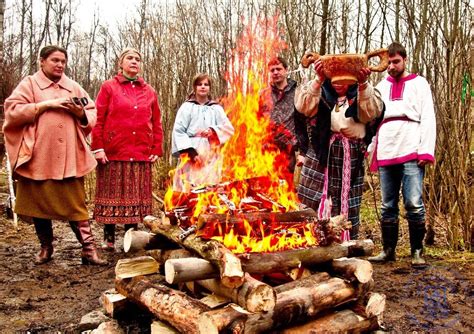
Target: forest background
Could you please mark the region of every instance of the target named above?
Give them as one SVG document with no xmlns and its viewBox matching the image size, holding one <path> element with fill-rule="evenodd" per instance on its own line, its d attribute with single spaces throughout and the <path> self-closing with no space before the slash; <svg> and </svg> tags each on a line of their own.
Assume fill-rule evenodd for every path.
<svg viewBox="0 0 474 334">
<path fill-rule="evenodd" d="M 45 44 L 58 44 L 68 49 L 69 57 L 67 74 L 79 83 L 95 98 L 102 82 L 116 74 L 116 57 L 125 46 L 133 46 L 142 51 L 144 60 L 143 78 L 157 90 L 160 102 L 164 132 L 164 156 L 155 167 L 154 189 L 165 189 L 168 179 L 168 171 L 175 166 L 171 154 L 171 133 L 177 109 L 189 93 L 193 76 L 199 72 L 208 72 L 215 80 L 213 95 L 220 97 L 227 93 L 226 70 L 239 37 L 247 26 L 259 20 L 277 20 L 281 35 L 287 46 L 282 55 L 288 60 L 291 70 L 296 70 L 305 51 L 315 51 L 321 54 L 338 53 L 365 53 L 388 45 L 393 41 L 399 41 L 407 47 L 409 58 L 409 71 L 423 75 L 431 85 L 437 118 L 436 164 L 428 169 L 425 181 L 425 195 L 429 226 L 443 236 L 447 245 L 454 250 L 472 250 L 474 245 L 474 161 L 472 91 L 472 72 L 474 56 L 473 8 L 469 0 L 218 0 L 143 0 L 112 30 L 100 11 L 91 9 L 89 27 L 79 24 L 78 9 L 81 4 L 80 0 L 14 0 L 11 6 L 6 7 L 5 0 L 0 0 L 0 103 L 3 108 L 3 102 L 23 77 L 38 70 L 38 52 Z M 88 198 L 92 198 L 94 190 L 93 176 L 88 179 Z M 382 74 L 374 74 L 370 77 L 374 84 L 382 79 Z M 301 83 L 303 72 L 296 71 L 291 75 Z M 250 55 L 253 50 L 250 46 L 239 51 Z M 377 182 L 373 182 L 371 190 L 377 192 Z"/>
</svg>

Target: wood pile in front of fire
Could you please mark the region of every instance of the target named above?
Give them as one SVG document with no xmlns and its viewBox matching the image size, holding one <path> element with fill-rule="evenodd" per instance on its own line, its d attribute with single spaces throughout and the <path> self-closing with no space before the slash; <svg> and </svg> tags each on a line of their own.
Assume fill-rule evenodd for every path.
<svg viewBox="0 0 474 334">
<path fill-rule="evenodd" d="M 123 308 L 130 302 L 137 304 L 151 313 L 158 320 L 151 328 L 161 328 L 155 332 L 163 332 L 166 326 L 169 332 L 188 333 L 260 333 L 264 332 L 301 333 L 369 332 L 379 328 L 385 308 L 385 295 L 373 292 L 372 264 L 358 257 L 371 255 L 374 248 L 372 240 L 362 240 L 339 243 L 336 238 L 328 237 L 327 245 L 267 253 L 253 253 L 235 254 L 215 240 L 206 240 L 194 233 L 182 237 L 183 230 L 177 225 L 170 224 L 166 216 L 158 218 L 148 216 L 143 223 L 151 232 L 128 230 L 124 240 L 124 249 L 137 252 L 137 257 L 119 260 L 116 267 L 115 293 L 105 292 L 102 301 L 107 313 L 113 316 L 119 308 Z M 336 235 L 347 226 L 347 221 L 339 216 L 323 221 L 314 220 L 314 224 L 323 224 L 325 233 Z"/>
</svg>

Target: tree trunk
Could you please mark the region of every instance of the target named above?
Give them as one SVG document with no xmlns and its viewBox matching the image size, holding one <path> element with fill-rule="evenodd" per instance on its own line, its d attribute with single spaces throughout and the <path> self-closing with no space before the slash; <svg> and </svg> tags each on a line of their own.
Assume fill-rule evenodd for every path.
<svg viewBox="0 0 474 334">
<path fill-rule="evenodd" d="M 199 317 L 199 328 L 202 333 L 218 333 L 232 326 L 233 333 L 259 333 L 285 326 L 291 323 L 302 321 L 308 318 L 313 317 L 323 310 L 327 310 L 351 301 L 357 299 L 359 290 L 349 283 L 339 278 L 334 278 L 315 284 L 308 284 L 308 280 L 312 280 L 315 278 L 310 278 L 292 282 L 295 287 L 277 294 L 277 303 L 272 311 L 264 313 L 248 313 L 244 310 L 234 307 L 228 307 L 204 313 Z"/>
<path fill-rule="evenodd" d="M 202 280 L 219 277 L 219 273 L 218 269 L 213 266 L 209 261 L 200 258 L 190 257 L 191 258 L 172 259 L 165 261 L 165 275 L 167 283 L 173 284 L 191 281 Z"/>
<path fill-rule="evenodd" d="M 209 307 L 199 301 L 188 296 L 183 292 L 175 290 L 161 284 L 154 284 L 142 277 L 135 277 L 131 279 L 115 280 L 115 286 L 117 291 L 136 303 L 147 309 L 155 316 L 159 319 L 168 323 L 183 333 L 199 333 L 197 320 L 201 313 L 209 311 Z"/>
<path fill-rule="evenodd" d="M 217 279 L 210 279 L 197 281 L 197 283 L 215 294 L 228 298 L 235 303 L 241 306 L 250 312 L 266 312 L 270 311 L 275 307 L 276 301 L 276 293 L 272 287 L 264 283 L 257 280 L 246 273 L 243 285 L 238 288 L 229 288 L 225 286 Z"/>
<path fill-rule="evenodd" d="M 338 333 L 351 333 L 370 332 L 378 329 L 379 326 L 377 322 L 377 318 L 365 318 L 358 315 L 351 310 L 342 310 L 342 311 L 331 313 L 315 320 L 313 320 L 302 325 L 288 328 L 278 333 L 285 334 L 300 334 L 309 333 L 313 334 Z"/>
<path fill-rule="evenodd" d="M 361 283 L 367 283 L 372 279 L 373 269 L 372 265 L 369 261 L 361 259 L 355 258 L 341 258 L 332 260 L 331 266 L 334 272 L 351 281 L 355 281 L 356 280 Z"/>
</svg>

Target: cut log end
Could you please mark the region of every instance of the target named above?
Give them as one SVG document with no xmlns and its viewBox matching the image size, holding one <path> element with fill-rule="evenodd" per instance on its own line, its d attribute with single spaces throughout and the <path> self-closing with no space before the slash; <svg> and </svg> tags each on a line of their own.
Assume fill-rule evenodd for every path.
<svg viewBox="0 0 474 334">
<path fill-rule="evenodd" d="M 150 238 L 154 235 L 146 231 L 137 231 L 132 229 L 128 229 L 124 236 L 123 243 L 124 252 L 126 253 L 145 249 L 146 245 L 150 242 Z"/>
</svg>

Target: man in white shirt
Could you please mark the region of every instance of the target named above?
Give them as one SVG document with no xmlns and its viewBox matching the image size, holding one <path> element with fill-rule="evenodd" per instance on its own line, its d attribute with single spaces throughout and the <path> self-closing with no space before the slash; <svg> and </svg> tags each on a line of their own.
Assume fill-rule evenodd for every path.
<svg viewBox="0 0 474 334">
<path fill-rule="evenodd" d="M 370 169 L 379 171 L 382 196 L 381 223 L 383 250 L 379 255 L 369 258 L 370 261 L 377 262 L 395 261 L 395 250 L 398 239 L 399 193 L 401 188 L 406 216 L 409 226 L 412 266 L 424 266 L 427 262 L 421 257 L 423 250 L 423 240 L 425 233 L 425 209 L 422 196 L 425 165 L 434 162 L 434 153 L 436 137 L 436 122 L 433 101 L 430 87 L 426 79 L 416 74 L 408 73 L 406 69 L 407 55 L 405 48 L 400 44 L 395 42 L 388 47 L 389 55 L 388 77 L 380 82 L 376 87 L 380 92 L 386 107 L 385 117 L 374 140 L 375 147 L 373 163 Z"/>
</svg>

